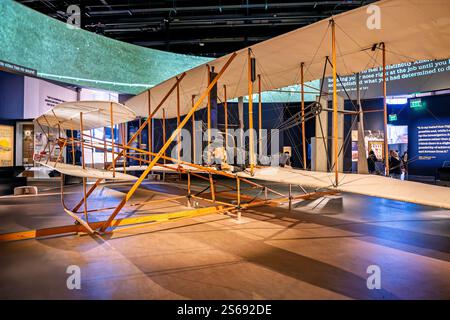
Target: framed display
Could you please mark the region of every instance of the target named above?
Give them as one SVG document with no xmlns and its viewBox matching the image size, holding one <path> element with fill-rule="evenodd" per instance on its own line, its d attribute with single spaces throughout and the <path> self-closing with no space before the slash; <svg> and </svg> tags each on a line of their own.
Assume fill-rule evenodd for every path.
<svg viewBox="0 0 450 320">
<path fill-rule="evenodd" d="M 14 126 L 0 125 L 0 167 L 12 167 L 14 164 L 13 159 L 14 161 Z"/>
<path fill-rule="evenodd" d="M 384 141 L 382 140 L 380 141 L 369 141 L 368 144 L 368 151 L 373 150 L 378 160 L 380 160 L 384 159 Z"/>
</svg>

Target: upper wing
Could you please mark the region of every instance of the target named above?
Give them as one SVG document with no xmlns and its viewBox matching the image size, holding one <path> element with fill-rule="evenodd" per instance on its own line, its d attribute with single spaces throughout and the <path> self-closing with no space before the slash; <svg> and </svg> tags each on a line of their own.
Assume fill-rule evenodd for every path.
<svg viewBox="0 0 450 320">
<path fill-rule="evenodd" d="M 337 188 L 333 187 L 334 173 L 311 171 L 307 171 L 287 168 L 270 167 L 266 168 L 255 168 L 255 174 L 252 178 L 267 181 L 299 185 L 314 188 L 328 188 L 339 191 L 359 194 L 395 200 L 450 209 L 450 188 L 409 181 L 404 181 L 382 176 L 372 175 L 340 173 L 339 178 L 340 184 Z M 250 177 L 245 173 L 239 173 L 240 176 Z"/>
<path fill-rule="evenodd" d="M 66 102 L 57 105 L 36 119 L 42 125 L 53 127 L 60 125 L 61 129 L 68 130 L 80 130 L 80 113 L 83 113 L 82 119 L 83 123 L 83 129 L 86 130 L 110 126 L 112 118 L 114 124 L 122 123 L 131 121 L 135 119 L 136 115 L 131 109 L 124 105 L 116 102 L 104 101 L 78 101 L 74 102 Z M 110 111 L 112 106 L 112 115 Z"/>
<path fill-rule="evenodd" d="M 386 60 L 388 65 L 425 59 L 441 59 L 448 58 L 450 54 L 450 2 L 446 0 L 384 0 L 343 13 L 333 17 L 336 25 L 337 73 L 341 75 L 351 74 L 382 65 L 382 56 L 380 52 L 371 52 L 372 45 L 382 42 L 386 43 Z M 299 64 L 305 63 L 305 81 L 321 79 L 325 57 L 331 57 L 331 32 L 329 26 L 329 18 L 251 46 L 252 51 L 256 59 L 257 74 L 261 75 L 263 92 L 299 83 Z M 180 85 L 181 116 L 190 110 L 192 96 L 200 94 L 205 91 L 207 84 L 207 65 L 214 67 L 217 72 L 231 56 L 227 55 L 187 71 Z M 219 99 L 224 100 L 223 85 L 227 85 L 227 99 L 248 95 L 246 68 L 247 60 L 247 48 L 238 51 L 231 64 L 219 80 L 217 85 Z M 142 116 L 148 116 L 149 100 L 153 108 L 165 95 L 176 81 L 174 77 L 130 99 L 125 103 Z M 165 110 L 167 119 L 177 116 L 176 95 L 172 94 L 168 99 Z M 162 109 L 155 114 L 154 118 L 162 118 Z M 379 17 L 380 26 L 370 24 Z M 332 71 L 328 68 L 327 76 Z"/>
</svg>

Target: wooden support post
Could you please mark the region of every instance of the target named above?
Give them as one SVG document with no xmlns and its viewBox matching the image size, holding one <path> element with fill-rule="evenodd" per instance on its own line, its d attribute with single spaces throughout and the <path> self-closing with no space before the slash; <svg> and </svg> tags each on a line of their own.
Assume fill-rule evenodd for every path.
<svg viewBox="0 0 450 320">
<path fill-rule="evenodd" d="M 214 203 L 215 201 L 215 189 L 214 182 L 212 176 L 211 172 L 210 174 L 209 172 L 209 178 L 211 194 L 211 199 Z"/>
<path fill-rule="evenodd" d="M 114 103 L 110 102 L 110 123 L 111 135 L 112 153 L 111 151 L 112 157 L 112 161 L 113 177 L 115 177 L 115 167 L 114 154 L 115 150 L 114 143 L 114 128 L 113 109 L 113 104 Z"/>
<path fill-rule="evenodd" d="M 126 124 L 124 123 L 120 125 L 122 129 L 121 144 L 122 145 L 126 144 L 124 143 L 126 135 Z M 127 152 L 126 148 L 123 148 L 123 167 L 125 175 L 126 173 L 126 165 L 127 165 L 126 161 Z M 138 137 L 138 145 L 139 143 L 139 135 Z M 139 149 L 141 149 L 140 147 L 139 145 Z"/>
<path fill-rule="evenodd" d="M 192 118 L 192 144 L 193 152 L 192 150 L 193 158 L 193 163 L 196 163 L 196 139 L 195 120 L 195 113 L 193 113 Z M 195 107 L 194 106 L 195 100 L 194 102 L 195 96 L 196 95 L 192 95 L 191 100 L 191 108 Z"/>
<path fill-rule="evenodd" d="M 339 170 L 338 159 L 339 152 L 338 143 L 338 114 L 337 110 L 338 106 L 337 95 L 337 82 L 336 59 L 336 43 L 335 28 L 335 24 L 334 20 L 331 20 L 332 36 L 332 53 L 333 75 L 333 99 L 332 104 L 333 102 L 333 127 L 334 153 L 333 157 L 334 161 L 335 181 L 335 186 L 337 187 L 339 182 L 338 179 L 338 168 Z"/>
<path fill-rule="evenodd" d="M 385 175 L 389 177 L 389 154 L 388 143 L 387 120 L 388 117 L 387 112 L 387 92 L 386 69 L 386 56 L 385 43 L 383 42 L 381 43 L 382 49 L 382 66 L 383 88 L 383 99 L 384 121 L 384 138 L 385 160 Z"/>
<path fill-rule="evenodd" d="M 106 171 L 107 165 L 107 154 L 106 137 L 106 129 L 107 128 L 103 127 L 103 144 L 104 150 L 103 155 L 104 153 L 104 168 Z"/>
<path fill-rule="evenodd" d="M 115 217 L 120 211 L 126 203 L 132 196 L 147 175 L 152 169 L 159 159 L 163 156 L 170 145 L 174 140 L 179 132 L 190 119 L 192 115 L 203 102 L 212 89 L 236 56 L 237 54 L 234 52 L 221 69 L 217 76 L 213 80 L 208 86 L 206 90 L 200 97 L 193 107 L 185 117 L 163 146 L 158 153 L 153 159 L 146 169 L 141 175 L 128 192 L 116 208 L 108 219 L 101 228 L 101 232 L 108 228 Z"/>
<path fill-rule="evenodd" d="M 190 207 L 191 207 L 191 177 L 190 170 L 188 170 L 187 173 L 187 206 Z"/>
<path fill-rule="evenodd" d="M 305 170 L 307 169 L 306 150 L 306 145 L 305 124 L 304 117 L 305 113 L 304 88 L 304 64 L 302 61 L 301 66 L 301 111 L 302 121 L 301 126 L 302 134 L 302 138 L 303 168 Z"/>
<path fill-rule="evenodd" d="M 179 126 L 180 122 L 180 92 L 179 83 L 177 83 L 176 92 L 176 96 L 177 114 L 177 127 Z M 177 156 L 178 164 L 179 164 L 181 152 L 181 133 L 178 133 L 177 138 Z"/>
<path fill-rule="evenodd" d="M 262 75 L 258 74 L 258 122 L 258 126 L 259 130 L 258 131 L 258 140 L 259 156 L 260 160 L 263 154 L 263 149 L 262 130 L 262 103 L 261 80 L 261 76 Z"/>
<path fill-rule="evenodd" d="M 227 150 L 228 146 L 228 113 L 227 94 L 227 90 L 226 85 L 223 85 L 224 93 L 224 108 L 225 134 L 225 150 Z"/>
<path fill-rule="evenodd" d="M 254 141 L 253 132 L 253 92 L 252 71 L 251 50 L 252 49 L 248 48 L 247 62 L 248 66 L 248 73 L 247 77 L 248 85 L 248 102 L 249 124 L 249 152 L 250 172 L 252 176 L 254 173 L 254 144 L 253 146 Z"/>
<path fill-rule="evenodd" d="M 141 132 L 138 137 L 138 145 L 139 149 L 142 149 L 142 132 Z M 140 158 L 139 162 L 139 166 L 142 166 L 142 154 L 139 154 L 139 158 Z M 138 123 L 140 128 L 142 124 L 142 119 L 143 118 L 139 117 L 139 121 Z M 122 142 L 123 145 L 125 145 L 125 138 Z M 124 154 L 126 154 L 126 151 L 124 151 Z M 126 131 L 125 132 L 126 134 Z"/>
<path fill-rule="evenodd" d="M 151 109 L 151 92 L 152 91 L 148 90 L 148 119 L 147 117 L 148 125 L 148 148 L 149 152 L 152 152 L 152 144 L 153 138 L 152 136 L 153 132 L 152 128 Z M 151 156 L 149 154 L 148 159 L 149 160 L 151 160 Z"/>
<path fill-rule="evenodd" d="M 211 96 L 210 91 L 207 96 L 207 163 L 210 164 L 212 160 L 211 158 L 212 154 L 211 155 L 210 145 L 212 140 L 211 133 Z M 211 80 L 211 69 L 209 65 L 206 65 L 207 69 L 207 77 L 208 85 L 210 84 Z"/>
<path fill-rule="evenodd" d="M 166 143 L 166 121 L 165 110 L 163 107 L 162 114 L 162 118 L 163 140 L 163 145 L 167 144 Z M 163 172 L 163 181 L 165 181 L 165 172 Z M 166 160 L 164 157 L 163 161 L 164 165 L 166 164 Z M 163 155 L 165 158 L 166 154 L 165 151 L 164 151 Z"/>
<path fill-rule="evenodd" d="M 74 166 L 76 164 L 75 159 L 75 142 L 74 131 L 72 128 L 71 132 L 72 142 L 72 162 Z"/>
<path fill-rule="evenodd" d="M 82 161 L 81 159 L 82 164 L 82 168 L 85 169 L 85 162 L 84 145 L 83 128 L 83 114 L 84 113 L 80 112 L 80 135 L 81 149 L 81 153 Z"/>
<path fill-rule="evenodd" d="M 241 217 L 241 201 L 240 184 L 240 180 L 238 176 L 236 176 L 236 186 L 237 204 L 237 215 L 238 221 Z"/>
<path fill-rule="evenodd" d="M 289 184 L 289 196 L 288 194 L 289 211 L 293 210 L 292 209 L 292 186 L 293 185 Z"/>
</svg>

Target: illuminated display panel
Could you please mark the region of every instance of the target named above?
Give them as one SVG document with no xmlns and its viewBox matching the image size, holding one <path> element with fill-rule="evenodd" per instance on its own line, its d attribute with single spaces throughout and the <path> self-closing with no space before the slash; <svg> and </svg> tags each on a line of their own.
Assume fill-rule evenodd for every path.
<svg viewBox="0 0 450 320">
<path fill-rule="evenodd" d="M 0 167 L 13 167 L 14 147 L 14 126 L 0 125 Z"/>
</svg>

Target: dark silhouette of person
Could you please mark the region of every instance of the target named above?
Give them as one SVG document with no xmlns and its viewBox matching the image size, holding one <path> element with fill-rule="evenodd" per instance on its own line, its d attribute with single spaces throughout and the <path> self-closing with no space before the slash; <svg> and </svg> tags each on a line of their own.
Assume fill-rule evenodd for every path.
<svg viewBox="0 0 450 320">
<path fill-rule="evenodd" d="M 376 163 L 378 160 L 373 150 L 370 150 L 369 153 L 369 155 L 367 159 L 368 166 L 368 170 L 370 174 L 372 174 L 376 173 Z"/>
</svg>

